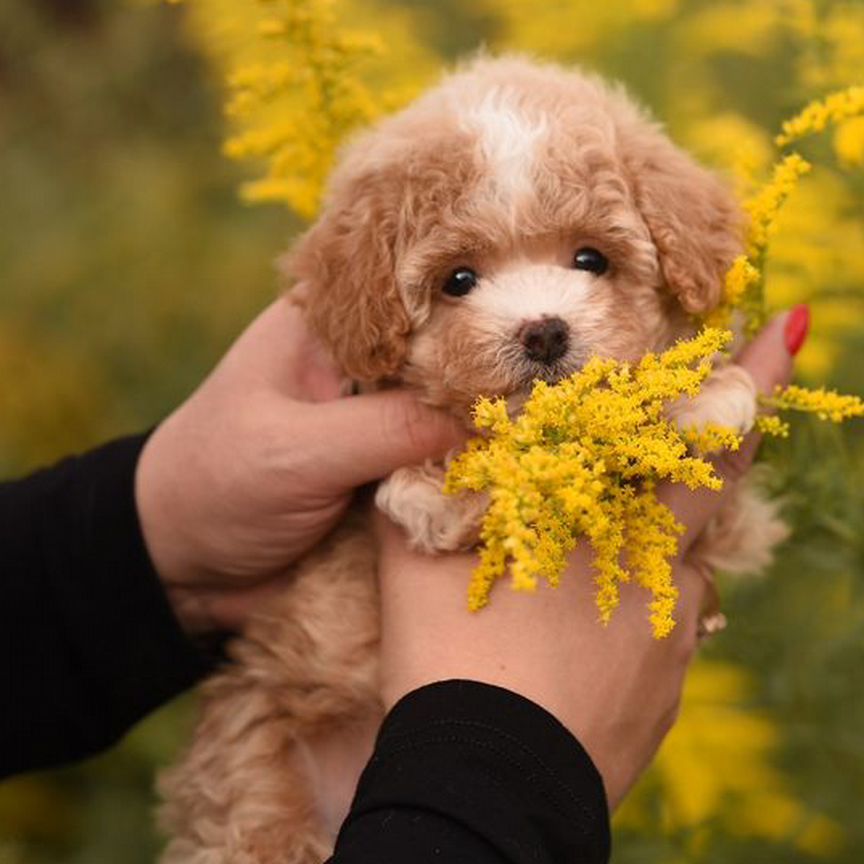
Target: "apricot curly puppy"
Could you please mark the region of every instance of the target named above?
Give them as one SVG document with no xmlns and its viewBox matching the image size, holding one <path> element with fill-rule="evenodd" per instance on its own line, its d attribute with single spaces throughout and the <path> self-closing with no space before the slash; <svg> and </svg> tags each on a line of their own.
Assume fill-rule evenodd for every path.
<svg viewBox="0 0 864 864">
<path fill-rule="evenodd" d="M 347 378 L 370 388 L 398 384 L 417 388 L 428 402 L 465 417 L 478 394 L 509 396 L 516 409 L 536 379 L 559 381 L 595 354 L 631 360 L 694 332 L 693 316 L 718 304 L 725 271 L 741 248 L 741 215 L 728 189 L 676 147 L 621 89 L 584 74 L 515 58 L 480 58 L 408 107 L 350 143 L 333 177 L 324 211 L 287 259 L 288 275 L 305 286 L 307 321 L 332 350 Z M 297 566 L 293 583 L 276 604 L 256 617 L 230 649 L 233 662 L 205 685 L 202 717 L 187 755 L 162 778 L 163 823 L 172 836 L 162 864 L 307 864 L 327 857 L 381 718 L 377 676 L 378 619 L 375 568 L 367 505 L 358 504 L 341 526 Z M 443 498 L 441 464 L 397 470 L 377 491 L 377 505 L 402 525 L 417 546 L 434 552 L 473 544 L 483 501 Z M 784 530 L 771 506 L 754 498 L 742 484 L 741 493 L 702 540 L 702 563 L 745 572 L 763 567 Z M 678 407 L 681 423 L 723 422 L 747 431 L 755 418 L 755 388 L 747 373 L 732 365 L 719 369 L 698 400 Z"/>
</svg>

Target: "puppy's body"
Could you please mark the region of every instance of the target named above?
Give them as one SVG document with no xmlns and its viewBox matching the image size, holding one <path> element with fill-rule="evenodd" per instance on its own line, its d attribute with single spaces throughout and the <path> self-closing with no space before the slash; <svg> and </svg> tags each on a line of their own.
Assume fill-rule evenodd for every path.
<svg viewBox="0 0 864 864">
<path fill-rule="evenodd" d="M 692 314 L 706 312 L 718 303 L 725 271 L 740 249 L 739 212 L 725 187 L 681 152 L 621 92 L 583 75 L 513 59 L 481 60 L 352 144 L 334 175 L 323 216 L 300 241 L 289 262 L 292 277 L 305 284 L 307 316 L 350 378 L 372 384 L 399 382 L 418 389 L 427 401 L 465 418 L 477 395 L 506 395 L 516 407 L 536 379 L 555 381 L 573 372 L 593 354 L 633 360 L 693 332 Z M 378 613 L 374 556 L 364 505 L 357 505 L 343 524 L 297 567 L 293 584 L 273 607 L 256 617 L 231 650 L 235 662 L 205 687 L 203 715 L 187 757 L 162 780 L 164 822 L 173 835 L 163 864 L 262 864 L 318 861 L 326 857 L 381 718 L 377 676 Z M 421 466 L 399 470 L 378 488 L 377 505 L 404 526 L 413 543 L 430 551 L 465 548 L 475 541 L 482 498 L 446 499 L 441 493 L 442 466 Z M 739 499 L 698 543 L 699 563 L 740 572 L 762 568 L 783 531 L 770 505 Z M 755 391 L 747 373 L 730 365 L 720 370 L 698 398 L 674 408 L 681 425 L 721 422 L 749 430 L 755 413 Z"/>
</svg>

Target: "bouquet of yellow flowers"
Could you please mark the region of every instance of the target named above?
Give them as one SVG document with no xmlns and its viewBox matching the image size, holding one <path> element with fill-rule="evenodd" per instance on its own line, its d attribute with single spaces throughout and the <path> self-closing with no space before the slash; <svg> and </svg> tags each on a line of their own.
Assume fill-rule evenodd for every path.
<svg viewBox="0 0 864 864">
<path fill-rule="evenodd" d="M 670 511 L 655 495 L 655 483 L 664 479 L 685 483 L 690 488 L 720 489 L 722 482 L 709 463 L 691 452 L 694 443 L 704 452 L 725 447 L 736 449 L 740 442 L 736 432 L 720 427 L 682 433 L 664 414 L 669 403 L 682 396 L 695 396 L 712 367 L 711 358 L 731 341 L 730 332 L 707 327 L 694 340 L 682 341 L 661 355 L 649 354 L 633 365 L 596 357 L 569 378 L 553 386 L 539 381 L 517 419 L 510 420 L 505 400 L 480 400 L 474 411 L 475 426 L 488 435 L 475 439 L 450 465 L 445 491 L 489 491 L 490 505 L 483 521 L 481 558 L 469 590 L 469 608 L 477 610 L 487 603 L 493 582 L 509 568 L 514 589 L 533 591 L 541 574 L 555 585 L 578 538 L 585 537 L 594 550 L 600 619 L 607 622 L 618 601 L 618 583 L 633 578 L 652 593 L 651 618 L 655 634 L 664 637 L 672 628 L 676 594 L 670 563 L 681 528 Z"/>
</svg>

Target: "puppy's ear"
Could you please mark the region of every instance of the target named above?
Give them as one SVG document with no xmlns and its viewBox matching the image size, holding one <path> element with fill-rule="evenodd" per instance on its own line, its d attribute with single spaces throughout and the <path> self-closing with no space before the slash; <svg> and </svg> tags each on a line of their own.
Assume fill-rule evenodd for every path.
<svg viewBox="0 0 864 864">
<path fill-rule="evenodd" d="M 398 183 L 384 172 L 369 172 L 362 176 L 348 176 L 344 170 L 331 187 L 330 198 L 321 217 L 301 238 L 284 263 L 289 276 L 303 284 L 302 302 L 310 325 L 329 347 L 346 375 L 359 380 L 373 380 L 395 374 L 406 355 L 410 321 L 396 282 L 396 245 L 399 227 Z"/>
<path fill-rule="evenodd" d="M 666 285 L 689 314 L 701 314 L 714 308 L 720 302 L 726 271 L 743 247 L 742 213 L 731 191 L 715 176 L 658 134 L 652 141 L 635 141 L 630 150 L 636 154 L 629 166 L 637 204 L 659 253 L 660 268 Z"/>
</svg>

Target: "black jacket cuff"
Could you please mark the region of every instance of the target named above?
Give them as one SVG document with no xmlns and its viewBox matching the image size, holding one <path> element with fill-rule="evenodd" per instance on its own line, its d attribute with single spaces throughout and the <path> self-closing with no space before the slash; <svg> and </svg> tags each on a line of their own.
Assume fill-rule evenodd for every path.
<svg viewBox="0 0 864 864">
<path fill-rule="evenodd" d="M 333 862 L 394 860 L 401 843 L 413 851 L 411 861 L 496 861 L 529 864 L 575 862 L 582 864 L 606 864 L 610 854 L 609 817 L 602 780 L 586 751 L 554 717 L 534 703 L 508 690 L 471 681 L 448 681 L 427 686 L 408 695 L 395 706 L 382 725 L 374 754 L 360 781 L 351 812 L 341 832 Z M 366 858 L 359 850 L 372 847 L 377 851 Z"/>
</svg>

